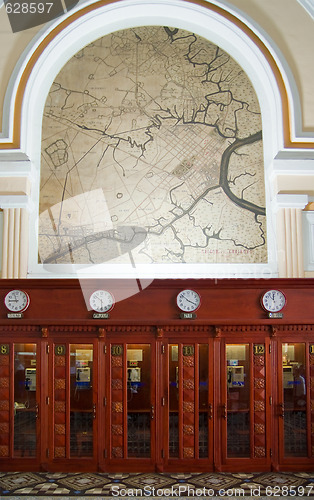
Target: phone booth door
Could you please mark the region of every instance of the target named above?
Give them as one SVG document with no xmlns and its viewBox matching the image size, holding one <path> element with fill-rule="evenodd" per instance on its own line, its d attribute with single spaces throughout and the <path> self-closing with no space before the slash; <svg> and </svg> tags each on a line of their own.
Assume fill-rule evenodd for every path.
<svg viewBox="0 0 314 500">
<path fill-rule="evenodd" d="M 155 464 L 155 413 L 156 409 L 155 386 L 156 382 L 155 371 L 155 344 L 143 341 L 138 343 L 124 343 L 117 341 L 112 341 L 109 345 L 110 360 L 108 364 L 107 371 L 110 382 L 108 386 L 107 424 L 106 429 L 108 429 L 106 447 L 106 462 L 105 467 L 110 470 L 136 471 L 143 470 L 154 470 Z"/>
<path fill-rule="evenodd" d="M 53 362 L 50 366 L 50 378 L 52 382 L 50 407 L 54 412 L 49 414 L 52 421 L 52 430 L 49 435 L 49 468 L 54 469 L 64 468 L 67 470 L 79 467 L 80 462 L 84 459 L 84 469 L 93 471 L 97 465 L 97 440 L 96 436 L 97 430 L 97 365 L 96 346 L 91 342 L 84 342 L 76 343 L 56 341 L 52 346 L 52 354 Z"/>
<path fill-rule="evenodd" d="M 167 364 L 164 362 L 164 393 L 163 400 L 165 401 L 164 412 L 163 440 L 164 470 L 185 470 L 192 471 L 209 470 L 213 468 L 213 429 L 215 414 L 213 396 L 213 355 L 212 342 L 196 343 L 188 339 L 183 342 L 171 339 L 166 347 Z"/>
</svg>

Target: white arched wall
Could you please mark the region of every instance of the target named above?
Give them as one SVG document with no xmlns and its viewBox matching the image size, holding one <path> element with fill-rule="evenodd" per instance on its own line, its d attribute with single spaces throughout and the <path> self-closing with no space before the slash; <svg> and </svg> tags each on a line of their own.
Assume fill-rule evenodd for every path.
<svg viewBox="0 0 314 500">
<path fill-rule="evenodd" d="M 7 137 L 0 138 L 0 163 L 2 158 L 0 174 L 5 180 L 13 176 L 25 179 L 25 187 L 18 193 L 1 194 L 0 201 L 6 221 L 10 215 L 14 225 L 5 237 L 11 239 L 4 250 L 2 260 L 3 277 L 22 277 L 27 268 L 29 277 L 73 276 L 77 272 L 81 275 L 98 275 L 117 277 L 117 271 L 106 265 L 94 267 L 53 265 L 51 268 L 37 264 L 37 224 L 40 174 L 41 124 L 44 104 L 53 80 L 65 63 L 81 48 L 92 41 L 113 31 L 143 25 L 169 25 L 192 31 L 217 44 L 239 63 L 250 78 L 259 98 L 263 122 L 264 155 L 269 258 L 267 264 L 227 265 L 223 264 L 154 266 L 138 266 L 135 271 L 131 266 L 119 265 L 119 273 L 125 277 L 137 275 L 141 277 L 247 277 L 265 277 L 288 276 L 292 274 L 302 275 L 302 249 L 299 244 L 293 249 L 285 239 L 294 237 L 284 215 L 286 209 L 301 210 L 307 202 L 306 193 L 296 209 L 294 200 L 277 203 L 278 183 L 283 172 L 291 178 L 305 168 L 304 179 L 314 174 L 312 161 L 303 162 L 313 156 L 313 140 L 311 136 L 298 130 L 299 116 L 298 98 L 289 70 L 274 49 L 268 39 L 238 13 L 225 8 L 222 2 L 167 0 L 148 1 L 144 0 L 124 0 L 111 2 L 87 2 L 65 17 L 60 18 L 41 34 L 24 57 L 11 82 L 6 100 L 5 112 Z M 29 211 L 29 265 L 25 265 L 25 211 Z M 23 262 L 17 266 L 8 255 L 10 248 L 15 248 Z M 297 237 L 300 231 L 300 219 L 298 213 L 293 219 L 292 229 Z M 13 218 L 12 210 L 22 208 L 23 220 L 17 211 Z M 296 262 L 293 269 L 289 262 Z M 279 234 L 281 243 L 277 244 Z M 30 190 L 26 181 L 32 186 Z"/>
</svg>

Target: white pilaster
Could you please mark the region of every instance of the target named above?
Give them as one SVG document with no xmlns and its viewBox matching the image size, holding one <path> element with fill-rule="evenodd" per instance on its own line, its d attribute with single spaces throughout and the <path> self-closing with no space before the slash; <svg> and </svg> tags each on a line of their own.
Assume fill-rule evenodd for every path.
<svg viewBox="0 0 314 500">
<path fill-rule="evenodd" d="M 25 278 L 27 275 L 28 249 L 28 212 L 26 208 L 21 208 L 3 208 L 3 227 L 2 250 L 2 272 L 1 277 L 2 279 L 19 278 Z"/>
<path fill-rule="evenodd" d="M 308 203 L 308 196 L 295 194 L 278 194 L 276 198 L 277 220 L 277 232 L 278 238 L 277 242 L 278 254 L 278 269 L 280 278 L 300 278 L 304 277 L 303 244 L 302 215 L 302 211 Z"/>
</svg>

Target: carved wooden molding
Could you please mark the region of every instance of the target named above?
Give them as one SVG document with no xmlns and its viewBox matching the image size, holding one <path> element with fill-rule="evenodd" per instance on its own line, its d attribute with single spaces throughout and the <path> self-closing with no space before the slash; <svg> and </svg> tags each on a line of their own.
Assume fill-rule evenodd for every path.
<svg viewBox="0 0 314 500">
<path fill-rule="evenodd" d="M 81 333 L 91 333 L 97 335 L 98 331 L 98 327 L 91 325 L 81 325 L 83 326 L 77 325 L 54 325 L 49 328 L 50 333 Z"/>
<path fill-rule="evenodd" d="M 212 332 L 212 326 L 208 325 L 196 325 L 191 324 L 191 325 L 184 324 L 182 325 L 166 325 L 162 326 L 162 330 L 166 333 L 205 333 L 207 334 Z"/>
<path fill-rule="evenodd" d="M 44 338 L 48 338 L 49 330 L 47 327 L 42 327 L 41 331 L 42 333 L 42 337 Z"/>
<path fill-rule="evenodd" d="M 36 325 L 27 325 L 11 324 L 9 325 L 0 325 L 0 334 L 17 333 L 23 334 L 27 333 L 36 334 L 40 334 L 41 336 L 42 331 L 40 326 Z"/>
<path fill-rule="evenodd" d="M 214 334 L 216 338 L 222 337 L 221 336 L 221 331 L 222 331 L 221 327 L 219 327 L 215 326 L 214 331 L 215 333 Z"/>
<path fill-rule="evenodd" d="M 155 329 L 152 325 L 108 325 L 106 328 L 106 332 L 109 333 L 117 333 L 121 334 L 128 333 L 141 333 L 139 334 L 146 333 L 154 333 Z"/>
<path fill-rule="evenodd" d="M 289 333 L 292 332 L 300 332 L 305 333 L 309 332 L 310 333 L 314 331 L 314 326 L 313 324 L 307 325 L 309 324 L 301 324 L 293 325 L 289 324 L 291 325 L 279 325 L 278 327 L 278 331 L 281 332 Z"/>
<path fill-rule="evenodd" d="M 271 337 L 275 337 L 277 336 L 278 328 L 279 327 L 273 326 L 271 328 Z"/>
<path fill-rule="evenodd" d="M 98 338 L 104 338 L 106 334 L 106 329 L 101 327 L 98 330 Z"/>
<path fill-rule="evenodd" d="M 164 332 L 163 328 L 161 328 L 157 327 L 157 332 L 156 334 L 157 338 L 162 338 L 164 336 Z"/>
<path fill-rule="evenodd" d="M 222 334 L 223 333 L 262 333 L 269 334 L 270 329 L 270 325 L 247 325 L 243 324 L 245 325 L 224 325 L 220 326 Z"/>
<path fill-rule="evenodd" d="M 66 333 L 70 334 L 83 333 L 94 335 L 99 338 L 105 338 L 107 333 L 127 334 L 131 333 L 148 334 L 152 334 L 158 338 L 162 338 L 166 334 L 204 334 L 219 338 L 222 334 L 244 334 L 259 333 L 275 337 L 279 334 L 299 333 L 310 334 L 314 333 L 314 324 L 285 324 L 239 325 L 219 325 L 219 326 L 199 324 L 180 324 L 156 326 L 157 325 L 108 325 L 104 328 L 96 325 L 50 325 L 49 327 L 37 325 L 27 325 L 16 322 L 4 325 L 0 325 L 0 335 L 15 334 L 37 334 L 43 338 L 47 338 L 54 333 Z"/>
</svg>

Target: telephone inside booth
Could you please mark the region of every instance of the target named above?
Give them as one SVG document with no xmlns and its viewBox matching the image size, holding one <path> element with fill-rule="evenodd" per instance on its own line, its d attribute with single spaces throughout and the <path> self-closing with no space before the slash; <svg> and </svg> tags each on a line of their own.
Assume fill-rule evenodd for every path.
<svg viewBox="0 0 314 500">
<path fill-rule="evenodd" d="M 128 387 L 133 393 L 137 393 L 141 380 L 141 368 L 132 366 L 131 367 L 127 367 L 127 377 Z"/>
<path fill-rule="evenodd" d="M 90 389 L 91 375 L 90 367 L 83 366 L 79 366 L 77 367 L 76 368 L 76 378 L 75 385 L 77 389 Z"/>
<path fill-rule="evenodd" d="M 227 380 L 228 388 L 233 388 L 244 387 L 244 366 L 241 366 L 237 365 L 235 366 L 228 366 L 227 369 Z"/>
<path fill-rule="evenodd" d="M 142 386 L 141 381 L 142 378 L 141 369 L 138 365 L 143 362 L 143 350 L 141 349 L 127 348 L 127 385 L 128 389 L 132 395 L 137 394 L 141 386 Z"/>
<path fill-rule="evenodd" d="M 293 389 L 294 385 L 294 367 L 291 365 L 284 365 L 283 368 L 283 385 L 284 389 Z"/>
<path fill-rule="evenodd" d="M 36 391 L 36 368 L 25 368 L 25 390 L 30 391 Z"/>
</svg>

